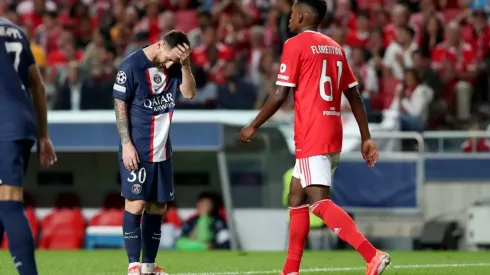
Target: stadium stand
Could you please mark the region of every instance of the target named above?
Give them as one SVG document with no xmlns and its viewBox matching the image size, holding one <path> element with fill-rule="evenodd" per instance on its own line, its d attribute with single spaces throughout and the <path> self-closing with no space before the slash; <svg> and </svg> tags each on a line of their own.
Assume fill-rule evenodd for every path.
<svg viewBox="0 0 490 275">
<path fill-rule="evenodd" d="M 199 86 L 197 98 L 191 102 L 181 99 L 177 100 L 178 104 L 187 109 L 212 108 L 256 109 L 261 107 L 271 90 L 282 43 L 290 36 L 286 24 L 292 0 L 280 0 L 273 2 L 254 0 L 230 1 L 224 6 L 211 1 L 157 1 L 131 1 L 127 0 L 109 1 L 42 1 L 45 5 L 34 5 L 32 0 L 2 4 L 0 14 L 23 26 L 32 40 L 32 48 L 38 63 L 42 68 L 49 93 L 48 98 L 50 108 L 54 110 L 79 110 L 110 109 L 112 105 L 110 94 L 111 84 L 119 62 L 127 55 L 139 47 L 154 41 L 167 31 L 176 28 L 189 33 L 192 45 L 195 49 L 195 62 L 204 72 L 198 79 Z M 372 98 L 371 112 L 378 112 L 389 107 L 392 96 L 385 97 L 385 93 L 389 93 L 393 85 L 383 86 L 396 78 L 405 83 L 398 70 L 385 74 L 388 58 L 385 54 L 392 44 L 398 44 L 401 37 L 396 31 L 410 26 L 416 35 L 408 48 L 397 50 L 392 63 L 398 63 L 400 53 L 406 54 L 401 68 L 415 68 L 423 73 L 408 52 L 419 47 L 428 58 L 442 85 L 432 85 L 436 80 L 422 79 L 415 87 L 405 86 L 400 96 L 410 98 L 410 90 L 414 90 L 418 85 L 428 85 L 436 95 L 431 101 L 446 104 L 448 116 L 434 124 L 428 123 L 425 129 L 464 129 L 468 120 L 476 115 L 481 116 L 476 104 L 489 104 L 488 93 L 483 92 L 489 86 L 486 71 L 490 34 L 487 20 L 488 5 L 466 1 L 451 1 L 337 0 L 329 0 L 330 13 L 319 31 L 331 36 L 345 48 L 348 55 L 354 47 L 362 47 L 366 58 L 362 63 L 352 65 L 364 90 L 363 96 Z M 443 62 L 449 62 L 460 74 L 476 67 L 476 72 L 464 81 L 470 84 L 466 92 L 458 91 L 463 85 L 455 85 L 454 71 L 443 71 L 432 53 L 437 45 L 448 48 L 462 46 L 468 51 L 464 62 L 472 66 L 459 66 L 461 58 L 448 58 Z M 224 66 L 230 60 L 238 61 L 241 73 L 237 77 L 245 79 L 253 85 L 255 92 L 231 97 L 220 93 L 219 85 L 225 85 Z M 448 22 L 454 22 L 463 28 L 458 32 L 448 31 Z M 218 48 L 217 60 L 208 55 L 213 51 L 201 51 Z M 283 106 L 287 111 L 293 107 L 290 103 Z M 234 104 L 234 101 L 251 102 L 246 104 Z M 366 71 L 374 71 L 373 76 Z M 81 94 L 72 98 L 76 92 Z M 452 104 L 456 101 L 462 104 Z"/>
</svg>

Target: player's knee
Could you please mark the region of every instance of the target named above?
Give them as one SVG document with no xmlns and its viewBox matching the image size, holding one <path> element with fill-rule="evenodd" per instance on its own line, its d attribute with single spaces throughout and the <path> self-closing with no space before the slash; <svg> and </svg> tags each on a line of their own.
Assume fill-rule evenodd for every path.
<svg viewBox="0 0 490 275">
<path fill-rule="evenodd" d="M 306 200 L 303 194 L 298 194 L 290 193 L 288 203 L 289 203 L 289 207 L 298 207 L 307 204 Z"/>
<path fill-rule="evenodd" d="M 19 186 L 8 185 L 6 184 L 1 184 L 0 187 L 0 201 L 22 201 L 23 199 L 23 188 Z"/>
<path fill-rule="evenodd" d="M 164 215 L 165 211 L 166 211 L 167 205 L 166 203 L 162 203 L 150 202 L 151 203 L 147 203 L 145 207 L 145 212 L 151 214 L 158 215 L 156 214 L 163 215 Z"/>
<path fill-rule="evenodd" d="M 125 204 L 125 210 L 133 214 L 142 214 L 145 209 L 146 203 L 145 201 L 141 200 L 130 200 L 126 199 Z"/>
</svg>

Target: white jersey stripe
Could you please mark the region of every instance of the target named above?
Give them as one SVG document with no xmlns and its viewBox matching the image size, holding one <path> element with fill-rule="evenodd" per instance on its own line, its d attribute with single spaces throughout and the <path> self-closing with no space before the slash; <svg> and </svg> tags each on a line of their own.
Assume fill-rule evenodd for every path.
<svg viewBox="0 0 490 275">
<path fill-rule="evenodd" d="M 152 144 L 151 148 L 153 149 L 152 156 L 153 156 L 152 161 L 154 162 L 158 162 L 167 160 L 168 155 L 166 150 L 169 133 L 168 129 L 169 129 L 171 121 L 171 117 L 170 113 L 160 114 L 155 116 L 153 120 L 152 119 L 153 124 L 152 126 L 154 135 L 152 141 L 151 139 Z"/>
</svg>

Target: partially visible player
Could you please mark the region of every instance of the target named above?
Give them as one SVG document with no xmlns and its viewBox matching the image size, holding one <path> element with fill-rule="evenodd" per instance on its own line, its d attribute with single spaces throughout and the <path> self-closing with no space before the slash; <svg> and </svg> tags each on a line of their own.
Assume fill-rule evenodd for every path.
<svg viewBox="0 0 490 275">
<path fill-rule="evenodd" d="M 34 253 L 35 248 L 32 233 L 27 219 L 24 213 L 23 194 L 23 182 L 32 146 L 37 142 L 40 163 L 44 168 L 53 165 L 56 160 L 54 148 L 48 136 L 47 117 L 45 91 L 42 79 L 30 48 L 30 44 L 26 36 L 19 27 L 6 19 L 0 17 L 0 243 L 5 231 L 8 237 L 10 251 L 15 265 L 20 275 L 38 275 L 37 271 Z"/>
<path fill-rule="evenodd" d="M 117 126 L 121 140 L 120 149 L 120 171 L 122 183 L 122 195 L 126 200 L 123 227 L 125 245 L 129 260 L 128 275 L 150 274 L 155 275 L 165 275 L 164 270 L 156 265 L 155 261 L 160 242 L 162 216 L 166 209 L 166 203 L 174 200 L 174 189 L 171 157 L 172 151 L 169 134 L 175 103 L 176 94 L 180 91 L 185 98 L 193 98 L 195 94 L 195 81 L 191 71 L 189 57 L 191 51 L 189 40 L 182 31 L 170 31 L 159 41 L 147 47 L 138 50 L 123 61 L 118 72 L 113 92 L 115 103 Z M 140 254 L 142 250 L 142 259 L 140 264 Z"/>
<path fill-rule="evenodd" d="M 289 202 L 290 208 L 290 229 L 288 255 L 283 270 L 284 275 L 298 273 L 306 238 L 309 230 L 309 214 L 308 203 L 311 203 L 311 211 L 325 222 L 338 236 L 356 249 L 367 262 L 367 275 L 380 275 L 390 263 L 390 255 L 378 250 L 359 232 L 351 217 L 331 200 L 330 188 L 334 171 L 338 164 L 341 150 L 343 133 L 340 112 L 342 91 L 347 98 L 360 129 L 362 141 L 362 154 L 369 167 L 373 167 L 378 159 L 378 151 L 371 137 L 362 98 L 359 93 L 356 80 L 348 64 L 344 51 L 341 46 L 330 38 L 318 32 L 317 27 L 325 16 L 327 9 L 325 0 L 298 0 L 293 4 L 289 27 L 292 33 L 299 33 L 284 43 L 281 63 L 276 83 L 277 87 L 253 122 L 241 130 L 241 142 L 249 142 L 258 128 L 274 114 L 285 101 L 291 88 L 294 90 L 296 163 L 291 181 Z"/>
</svg>

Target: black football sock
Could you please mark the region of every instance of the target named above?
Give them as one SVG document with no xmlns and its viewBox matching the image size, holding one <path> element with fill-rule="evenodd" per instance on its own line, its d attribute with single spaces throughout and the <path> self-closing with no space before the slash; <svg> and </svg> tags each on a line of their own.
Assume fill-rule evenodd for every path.
<svg viewBox="0 0 490 275">
<path fill-rule="evenodd" d="M 129 263 L 133 263 L 140 262 L 141 244 L 141 229 L 140 227 L 141 215 L 137 214 L 133 214 L 125 211 L 124 215 L 123 224 L 123 231 L 124 237 L 125 247 L 128 257 Z"/>
<path fill-rule="evenodd" d="M 20 275 L 38 275 L 35 259 L 35 245 L 31 229 L 28 221 L 25 215 L 23 202 L 17 201 L 0 201 L 0 219 L 8 236 L 9 248 L 15 265 Z"/>
<path fill-rule="evenodd" d="M 143 215 L 142 224 L 142 236 L 143 248 L 142 263 L 155 263 L 156 258 L 158 251 L 160 243 L 161 233 L 161 227 L 162 215 L 156 214 L 149 214 L 145 212 Z"/>
</svg>

